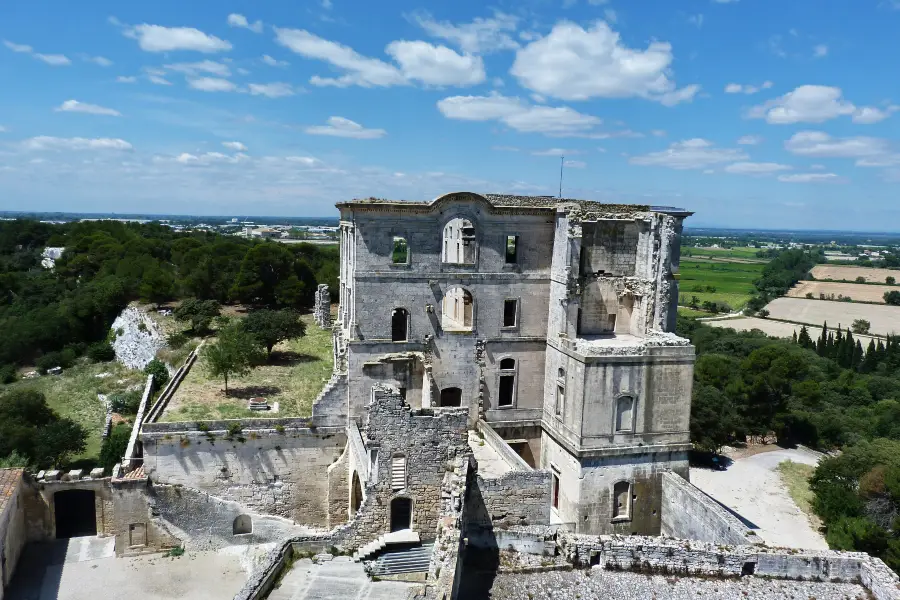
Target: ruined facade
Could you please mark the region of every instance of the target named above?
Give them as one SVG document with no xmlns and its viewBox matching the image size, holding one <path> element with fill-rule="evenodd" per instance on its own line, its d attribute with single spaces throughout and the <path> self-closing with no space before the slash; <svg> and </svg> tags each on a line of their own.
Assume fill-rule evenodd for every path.
<svg viewBox="0 0 900 600">
<path fill-rule="evenodd" d="M 680 231 L 687 211 L 548 198 L 453 193 L 424 203 L 364 200 L 341 203 L 341 238 L 340 307 L 336 324 L 336 352 L 346 362 L 347 417 L 362 420 L 373 384 L 392 385 L 411 407 L 427 409 L 466 408 L 473 428 L 480 418 L 487 422 L 533 467 L 551 473 L 550 519 L 581 533 L 660 533 L 661 474 L 671 470 L 688 477 L 689 420 L 694 351 L 687 341 L 674 335 Z"/>
</svg>

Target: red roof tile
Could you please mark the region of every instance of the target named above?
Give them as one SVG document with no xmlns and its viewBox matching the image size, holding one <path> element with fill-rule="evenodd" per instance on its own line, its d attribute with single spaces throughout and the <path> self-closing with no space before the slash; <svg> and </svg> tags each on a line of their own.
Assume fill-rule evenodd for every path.
<svg viewBox="0 0 900 600">
<path fill-rule="evenodd" d="M 7 504 L 17 489 L 23 477 L 24 469 L 0 469 L 0 515 L 5 509 Z"/>
</svg>

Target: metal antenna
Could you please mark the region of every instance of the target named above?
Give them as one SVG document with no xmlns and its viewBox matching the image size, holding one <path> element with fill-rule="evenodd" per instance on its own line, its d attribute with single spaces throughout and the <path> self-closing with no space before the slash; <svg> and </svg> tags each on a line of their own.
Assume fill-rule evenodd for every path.
<svg viewBox="0 0 900 600">
<path fill-rule="evenodd" d="M 559 199 L 561 199 L 561 192 L 562 188 L 563 174 L 564 156 L 561 156 L 560 172 L 559 191 Z"/>
</svg>

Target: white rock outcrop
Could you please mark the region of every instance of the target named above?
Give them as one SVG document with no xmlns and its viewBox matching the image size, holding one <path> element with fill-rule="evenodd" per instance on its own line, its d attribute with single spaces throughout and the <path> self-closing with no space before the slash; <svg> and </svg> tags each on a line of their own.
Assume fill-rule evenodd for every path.
<svg viewBox="0 0 900 600">
<path fill-rule="evenodd" d="M 158 324 L 144 312 L 134 307 L 127 307 L 116 319 L 112 325 L 112 330 L 117 334 L 112 344 L 117 360 L 125 366 L 135 369 L 143 369 L 156 355 L 158 351 L 166 346 L 166 338 Z"/>
</svg>

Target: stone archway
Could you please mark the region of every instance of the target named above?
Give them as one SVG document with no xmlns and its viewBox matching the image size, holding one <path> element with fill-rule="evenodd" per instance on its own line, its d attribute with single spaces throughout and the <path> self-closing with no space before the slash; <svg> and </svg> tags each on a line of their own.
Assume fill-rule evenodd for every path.
<svg viewBox="0 0 900 600">
<path fill-rule="evenodd" d="M 53 496 L 57 539 L 97 535 L 97 527 L 95 494 L 93 490 L 74 489 L 56 492 Z"/>
<path fill-rule="evenodd" d="M 361 505 L 362 501 L 362 491 L 359 477 L 357 472 L 353 472 L 350 496 L 350 514 L 351 518 L 355 516 Z"/>
</svg>

